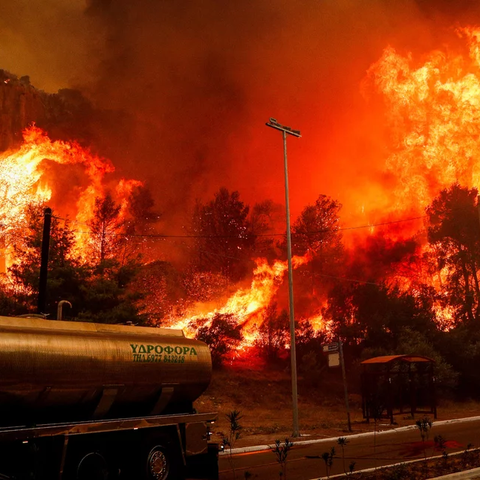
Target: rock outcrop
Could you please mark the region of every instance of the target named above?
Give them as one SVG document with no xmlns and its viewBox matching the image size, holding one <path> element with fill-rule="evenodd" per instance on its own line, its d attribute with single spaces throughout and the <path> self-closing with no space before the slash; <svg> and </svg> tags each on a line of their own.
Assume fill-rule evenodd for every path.
<svg viewBox="0 0 480 480">
<path fill-rule="evenodd" d="M 0 70 L 0 151 L 4 151 L 12 147 L 18 146 L 22 141 L 22 132 L 30 123 L 34 122 L 40 125 L 46 123 L 46 116 L 45 102 L 46 94 L 30 85 L 29 77 L 18 77 L 3 70 Z"/>
</svg>

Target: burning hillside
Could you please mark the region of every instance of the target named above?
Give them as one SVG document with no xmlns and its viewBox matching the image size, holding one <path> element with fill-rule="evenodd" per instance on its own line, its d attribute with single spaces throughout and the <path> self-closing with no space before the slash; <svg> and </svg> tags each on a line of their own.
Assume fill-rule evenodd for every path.
<svg viewBox="0 0 480 480">
<path fill-rule="evenodd" d="M 476 264 L 472 259 L 462 275 L 458 274 L 458 259 L 448 255 L 438 233 L 432 226 L 457 192 L 448 190 L 454 184 L 467 189 L 477 188 L 480 177 L 478 137 L 480 133 L 480 28 L 470 26 L 456 29 L 460 44 L 423 55 L 401 53 L 392 47 L 385 48 L 381 57 L 368 70 L 361 88 L 376 115 L 385 115 L 383 160 L 384 168 L 363 204 L 360 211 L 341 211 L 341 204 L 321 194 L 315 203 L 304 207 L 292 224 L 295 259 L 295 296 L 298 303 L 298 316 L 318 330 L 325 330 L 333 319 L 331 293 L 340 285 L 385 285 L 418 298 L 428 288 L 434 301 L 431 308 L 442 328 L 450 326 L 461 308 L 446 284 L 454 277 L 470 295 L 479 291 Z M 92 263 L 87 243 L 100 201 L 110 195 L 116 224 L 101 232 L 103 241 L 121 235 L 122 243 L 112 256 L 119 261 L 129 263 L 129 242 L 145 240 L 179 241 L 177 250 L 189 258 L 170 266 L 167 248 L 156 247 L 155 275 L 145 275 L 137 290 L 148 293 L 142 304 L 143 314 L 154 316 L 149 321 L 184 328 L 193 336 L 198 329 L 209 325 L 214 315 L 232 315 L 243 333 L 243 346 L 254 344 L 268 308 L 277 303 L 280 310 L 287 307 L 284 282 L 286 269 L 283 223 L 279 223 L 275 202 L 259 202 L 251 208 L 225 189 L 209 204 L 201 197 L 195 211 L 197 223 L 184 221 L 182 233 L 173 236 L 131 227 L 132 208 L 141 206 L 140 200 L 134 201 L 134 192 L 144 184 L 138 180 L 113 179 L 113 163 L 92 153 L 74 141 L 51 140 L 48 133 L 32 125 L 25 131 L 21 147 L 2 153 L 0 161 L 0 181 L 3 203 L 0 213 L 5 245 L 10 256 L 16 254 L 10 248 L 25 225 L 25 211 L 28 204 L 50 204 L 62 219 L 71 218 L 75 237 L 73 252 L 84 264 Z M 453 259 L 449 264 L 435 261 L 441 247 L 443 256 Z M 350 198 L 360 198 L 366 187 L 359 184 L 358 193 L 349 192 Z M 424 228 L 425 208 L 429 207 L 430 230 Z M 346 316 L 354 324 L 356 312 L 353 306 Z M 136 215 L 137 222 L 151 205 L 146 199 L 147 208 Z M 173 278 L 181 288 L 168 290 Z M 346 217 L 357 223 L 346 225 L 340 220 Z M 253 274 L 245 276 L 240 274 L 252 266 Z M 440 207 L 431 205 L 441 195 Z M 214 239 L 216 244 L 206 242 L 201 239 Z M 235 268 L 242 261 L 244 269 Z M 472 200 L 473 190 L 466 196 Z M 468 248 L 460 244 L 462 253 Z"/>
</svg>

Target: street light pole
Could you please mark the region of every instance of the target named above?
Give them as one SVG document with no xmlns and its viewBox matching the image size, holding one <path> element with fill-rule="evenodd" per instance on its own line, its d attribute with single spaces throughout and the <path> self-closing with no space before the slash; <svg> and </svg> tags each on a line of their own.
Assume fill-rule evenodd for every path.
<svg viewBox="0 0 480 480">
<path fill-rule="evenodd" d="M 289 296 L 290 332 L 291 367 L 292 389 L 293 417 L 293 437 L 299 437 L 298 403 L 297 382 L 296 351 L 295 332 L 294 302 L 293 291 L 293 278 L 291 238 L 290 213 L 288 179 L 287 150 L 287 134 L 297 137 L 301 137 L 300 131 L 294 130 L 289 127 L 279 124 L 276 119 L 270 118 L 266 125 L 282 132 L 283 138 L 284 162 L 285 191 L 286 207 L 287 241 L 288 274 Z"/>
</svg>

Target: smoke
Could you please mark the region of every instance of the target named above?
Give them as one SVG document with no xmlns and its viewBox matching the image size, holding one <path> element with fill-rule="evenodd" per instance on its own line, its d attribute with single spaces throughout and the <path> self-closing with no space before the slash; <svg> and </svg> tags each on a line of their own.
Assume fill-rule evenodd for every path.
<svg viewBox="0 0 480 480">
<path fill-rule="evenodd" d="M 97 108 L 95 149 L 113 161 L 119 175 L 146 181 L 165 220 L 175 229 L 183 223 L 195 198 L 207 199 L 222 186 L 239 191 L 242 199 L 248 203 L 270 198 L 279 203 L 284 199 L 283 153 L 281 135 L 264 125 L 270 116 L 301 131 L 302 139 L 288 138 L 290 193 L 293 217 L 324 192 L 343 203 L 344 222 L 374 220 L 365 217 L 363 211 L 381 211 L 390 201 L 385 185 L 396 180 L 383 175 L 386 144 L 381 105 L 370 105 L 361 94 L 360 85 L 370 65 L 379 59 L 386 45 L 417 55 L 456 40 L 452 28 L 457 22 L 480 23 L 477 2 L 422 0 L 388 1 L 324 0 L 219 2 L 215 0 L 156 1 L 152 0 L 91 0 L 82 5 L 66 0 L 18 0 L 0 5 L 0 67 L 19 75 L 30 75 L 33 85 L 51 91 L 64 87 L 79 88 Z"/>
<path fill-rule="evenodd" d="M 0 67 L 18 76 L 31 76 L 34 86 L 52 92 L 84 82 L 90 73 L 89 23 L 84 13 L 84 6 L 79 2 L 72 2 L 64 0 L 13 0 L 0 3 Z"/>
</svg>

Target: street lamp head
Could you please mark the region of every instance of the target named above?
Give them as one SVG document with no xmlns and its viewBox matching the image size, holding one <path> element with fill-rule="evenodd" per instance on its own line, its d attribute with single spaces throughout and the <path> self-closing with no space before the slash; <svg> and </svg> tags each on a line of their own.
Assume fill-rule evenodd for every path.
<svg viewBox="0 0 480 480">
<path fill-rule="evenodd" d="M 298 130 L 294 130 L 290 127 L 279 124 L 277 120 L 274 118 L 272 116 L 266 124 L 268 126 L 276 129 L 296 137 L 301 137 L 300 131 Z"/>
</svg>

